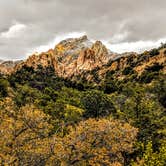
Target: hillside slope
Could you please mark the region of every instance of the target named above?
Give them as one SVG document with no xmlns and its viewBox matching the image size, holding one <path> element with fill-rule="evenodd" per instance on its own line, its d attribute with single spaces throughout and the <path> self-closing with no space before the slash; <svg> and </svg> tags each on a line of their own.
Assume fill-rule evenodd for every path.
<svg viewBox="0 0 166 166">
<path fill-rule="evenodd" d="M 38 54 L 37 53 L 30 56 L 27 60 L 23 61 L 19 61 L 13 62 L 14 61 L 1 62 L 0 67 L 0 72 L 6 74 L 14 73 L 19 70 L 24 66 L 32 67 L 32 68 L 36 69 L 40 66 L 45 67 L 52 66 L 59 77 L 68 78 L 76 81 L 79 80 L 85 80 L 94 82 L 99 83 L 106 76 L 108 72 L 114 73 L 113 77 L 119 80 L 125 79 L 129 74 L 133 73 L 139 77 L 146 69 L 154 66 L 158 66 L 160 71 L 164 74 L 166 73 L 166 49 L 163 44 L 163 46 L 157 49 L 153 49 L 149 51 L 145 51 L 143 54 L 138 54 L 134 52 L 130 52 L 121 54 L 114 53 L 107 49 L 100 41 L 92 42 L 85 36 L 78 38 L 70 38 L 62 41 L 58 44 L 54 48 L 42 53 Z"/>
<path fill-rule="evenodd" d="M 72 39 L 74 38 L 70 38 L 60 42 L 60 43 L 56 45 L 54 49 L 51 49 L 46 52 L 44 52 L 40 54 L 34 54 L 28 58 L 28 59 L 23 62 L 18 64 L 14 67 L 12 72 L 18 70 L 23 66 L 27 66 L 31 67 L 36 68 L 40 65 L 45 66 L 43 67 L 49 66 L 53 66 L 56 72 L 59 76 L 66 77 L 71 77 L 72 75 L 76 75 L 80 74 L 84 71 L 88 71 L 93 69 L 97 67 L 101 67 L 104 63 L 105 65 L 111 57 L 115 56 L 115 54 L 111 52 L 99 41 L 97 41 L 94 43 L 88 40 L 87 36 L 83 36 L 83 37 Z"/>
<path fill-rule="evenodd" d="M 0 74 L 0 165 L 18 165 L 22 166 L 27 165 L 38 166 L 53 165 L 74 165 L 72 166 L 85 165 L 134 166 L 155 165 L 166 166 L 166 104 L 166 45 L 163 45 L 157 49 L 153 49 L 142 54 L 131 53 L 115 54 L 111 52 L 99 41 L 92 43 L 85 36 L 78 39 L 68 39 L 61 42 L 53 49 L 41 54 L 35 54 L 31 56 L 26 60 L 15 65 L 15 62 L 1 62 L 3 66 L 9 67 L 11 70 L 8 75 Z"/>
</svg>

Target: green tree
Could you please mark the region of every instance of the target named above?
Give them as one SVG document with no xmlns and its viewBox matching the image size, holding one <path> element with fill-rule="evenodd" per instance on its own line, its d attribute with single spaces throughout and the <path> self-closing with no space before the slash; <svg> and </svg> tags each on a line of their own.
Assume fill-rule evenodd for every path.
<svg viewBox="0 0 166 166">
<path fill-rule="evenodd" d="M 87 118 L 91 117 L 95 118 L 104 117 L 110 115 L 112 113 L 113 115 L 116 111 L 116 110 L 109 96 L 99 91 L 93 90 L 92 90 L 84 93 L 83 96 L 81 100 L 83 105 L 85 109 L 84 117 L 85 116 Z"/>
<path fill-rule="evenodd" d="M 132 164 L 130 165 L 135 166 L 165 166 L 166 164 L 166 143 L 163 143 L 160 147 L 158 152 L 154 152 L 153 150 L 152 143 L 151 141 L 149 142 L 148 143 L 145 148 L 145 152 L 143 153 L 143 157 L 141 159 L 137 159 L 137 161 L 136 162 L 132 162 Z"/>
<path fill-rule="evenodd" d="M 15 95 L 14 100 L 16 104 L 16 105 L 20 107 L 25 105 L 28 104 L 33 103 L 35 100 L 36 99 L 40 97 L 41 93 L 37 90 L 32 88 L 25 84 L 26 85 L 21 86 L 19 85 L 17 86 L 17 90 Z"/>
<path fill-rule="evenodd" d="M 0 97 L 6 97 L 8 93 L 9 83 L 6 79 L 2 79 L 1 77 L 0 82 Z"/>
</svg>

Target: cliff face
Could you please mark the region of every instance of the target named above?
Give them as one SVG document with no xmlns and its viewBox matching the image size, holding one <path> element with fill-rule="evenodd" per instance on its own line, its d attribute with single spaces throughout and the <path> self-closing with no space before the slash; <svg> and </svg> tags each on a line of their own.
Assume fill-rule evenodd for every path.
<svg viewBox="0 0 166 166">
<path fill-rule="evenodd" d="M 163 70 L 164 74 L 166 70 L 166 52 L 165 54 L 166 49 L 164 48 L 165 49 L 160 49 L 157 54 L 151 55 L 151 53 L 149 52 L 145 52 L 142 54 L 131 53 L 124 55 L 126 56 L 120 56 L 122 57 L 114 61 L 111 61 L 109 66 L 107 70 L 122 70 L 126 68 L 126 67 L 130 67 L 136 72 L 140 75 L 145 69 L 152 66 L 157 63 L 158 64 L 163 66 L 162 72 Z"/>
<path fill-rule="evenodd" d="M 0 72 L 6 74 L 7 74 L 11 73 L 16 65 L 21 63 L 23 61 L 19 60 L 21 61 L 6 61 L 0 60 Z"/>
<path fill-rule="evenodd" d="M 41 65 L 45 67 L 51 65 L 55 68 L 56 73 L 60 76 L 65 77 L 69 77 L 80 74 L 83 72 L 87 71 L 92 70 L 97 67 L 101 67 L 102 65 L 107 63 L 109 60 L 114 54 L 107 49 L 100 41 L 96 41 L 95 44 L 88 40 L 87 36 L 82 36 L 84 37 L 73 39 L 73 38 L 65 40 L 56 45 L 54 49 L 52 49 L 47 52 L 39 54 L 35 54 L 31 56 L 25 61 L 15 66 L 14 70 L 18 70 L 19 69 L 24 65 L 31 66 L 35 68 L 39 65 Z"/>
<path fill-rule="evenodd" d="M 158 49 L 154 49 L 158 51 L 157 52 L 152 54 L 153 50 L 149 51 L 145 51 L 145 52 L 141 54 L 133 53 L 126 53 L 119 55 L 115 58 L 109 60 L 109 62 L 98 69 L 93 71 L 94 72 L 88 72 L 81 76 L 80 77 L 84 78 L 88 78 L 89 81 L 94 81 L 97 76 L 99 80 L 102 80 L 106 75 L 109 72 L 115 74 L 111 74 L 114 79 L 118 80 L 122 80 L 126 78 L 130 77 L 134 74 L 136 75 L 134 76 L 140 77 L 143 73 L 148 71 L 150 69 L 159 74 L 159 73 L 166 74 L 166 48 L 160 48 Z"/>
<path fill-rule="evenodd" d="M 142 54 L 138 54 L 133 52 L 129 53 L 117 54 L 112 52 L 105 47 L 100 41 L 92 42 L 88 40 L 87 36 L 84 36 L 80 38 L 70 38 L 62 41 L 56 45 L 54 49 L 50 49 L 49 51 L 38 54 L 34 54 L 24 61 L 20 61 L 14 62 L 12 61 L 0 62 L 0 69 L 1 73 L 6 73 L 8 74 L 16 71 L 20 69 L 25 65 L 36 69 L 40 65 L 44 66 L 42 67 L 52 66 L 60 77 L 66 77 L 75 79 L 79 77 L 83 77 L 89 80 L 93 80 L 96 75 L 102 79 L 108 71 L 116 71 L 115 75 L 117 79 L 123 79 L 122 71 L 126 69 L 126 68 L 130 68 L 139 75 L 148 67 L 152 66 L 156 63 L 163 66 L 161 71 L 166 74 L 166 48 L 160 48 L 157 53 L 153 50 L 148 52 L 148 50 Z"/>
</svg>

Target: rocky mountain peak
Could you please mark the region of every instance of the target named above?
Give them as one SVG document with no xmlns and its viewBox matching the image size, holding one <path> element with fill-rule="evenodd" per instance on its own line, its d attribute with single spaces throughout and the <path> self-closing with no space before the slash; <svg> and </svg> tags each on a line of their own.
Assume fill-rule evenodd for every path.
<svg viewBox="0 0 166 166">
<path fill-rule="evenodd" d="M 12 72 L 14 67 L 18 64 L 19 64 L 23 61 L 22 60 L 12 61 L 13 60 L 9 61 L 11 60 L 6 61 L 0 60 L 0 73 L 3 73 L 8 74 Z"/>
<path fill-rule="evenodd" d="M 102 43 L 101 41 L 97 41 L 93 43 L 94 42 L 90 41 L 86 35 L 83 36 L 78 38 L 69 38 L 60 42 L 56 45 L 54 49 L 51 49 L 46 52 L 40 53 L 35 53 L 32 55 L 26 60 L 22 62 L 22 61 L 16 63 L 11 61 L 9 62 L 1 62 L 0 67 L 0 71 L 4 73 L 10 73 L 16 71 L 20 69 L 25 65 L 36 69 L 40 64 L 44 67 L 51 66 L 49 65 L 53 66 L 56 72 L 59 76 L 66 77 L 71 77 L 71 76 L 80 74 L 83 72 L 93 70 L 94 68 L 102 66 L 104 64 L 106 64 L 111 57 L 110 53 L 111 53 Z"/>
<path fill-rule="evenodd" d="M 58 66 L 60 66 L 61 71 L 60 75 L 63 76 L 67 77 L 73 75 L 81 74 L 81 72 L 94 69 L 95 67 L 100 66 L 105 63 L 109 60 L 109 52 L 105 46 L 99 41 L 94 42 L 96 43 L 91 42 L 86 35 L 79 38 L 71 38 L 64 40 L 55 46 L 54 53 L 54 55 L 57 59 Z"/>
<path fill-rule="evenodd" d="M 51 66 L 53 67 L 58 75 L 62 77 L 69 77 L 81 75 L 86 72 L 92 71 L 96 68 L 100 68 L 104 69 L 100 71 L 99 75 L 103 75 L 100 73 L 105 73 L 107 70 L 104 66 L 108 66 L 110 63 L 108 70 L 121 70 L 125 68 L 126 66 L 130 66 L 130 63 L 138 63 L 137 67 L 135 67 L 135 71 L 143 71 L 143 70 L 148 62 L 149 61 L 153 62 L 162 61 L 162 63 L 165 63 L 165 55 L 163 51 L 159 54 L 155 56 L 151 57 L 149 52 L 148 55 L 144 55 L 145 61 L 142 57 L 144 56 L 136 53 L 128 53 L 120 54 L 114 53 L 107 49 L 105 45 L 100 41 L 93 42 L 89 40 L 87 36 L 83 36 L 79 38 L 69 38 L 60 42 L 56 45 L 54 49 L 51 49 L 46 52 L 40 53 L 35 53 L 28 58 L 28 60 L 15 62 L 11 61 L 4 62 L 0 60 L 0 72 L 10 74 L 8 73 L 14 72 L 20 69 L 25 65 L 31 67 L 35 69 L 40 65 L 44 67 Z M 141 69 L 140 65 L 144 65 Z"/>
<path fill-rule="evenodd" d="M 30 67 L 37 68 L 40 64 L 44 67 L 51 65 L 53 66 L 56 72 L 59 76 L 66 77 L 70 77 L 74 75 L 78 75 L 86 71 L 90 71 L 97 67 L 101 67 L 104 63 L 105 64 L 115 55 L 106 48 L 101 41 L 98 41 L 94 42 L 90 41 L 86 35 L 83 36 L 78 38 L 69 38 L 60 42 L 56 45 L 54 49 L 51 49 L 46 52 L 40 53 L 41 54 L 35 53 L 28 58 L 28 59 L 24 61 L 19 63 L 14 63 L 11 67 L 11 63 L 10 66 L 10 71 L 7 65 L 1 65 L 1 66 L 0 70 L 4 72 L 5 74 L 7 68 L 8 73 L 19 70 L 20 69 L 25 65 Z"/>
<path fill-rule="evenodd" d="M 91 49 L 95 51 L 95 54 L 99 56 L 102 55 L 108 55 L 109 54 L 109 50 L 104 46 L 106 45 L 102 45 L 104 44 L 100 41 L 97 41 L 93 44 Z"/>
<path fill-rule="evenodd" d="M 79 38 L 69 38 L 65 40 L 62 41 L 56 45 L 54 51 L 55 55 L 60 56 L 66 55 L 73 54 L 77 53 L 84 49 L 88 47 L 91 47 L 93 43 L 86 37 L 88 36 L 83 36 Z"/>
</svg>

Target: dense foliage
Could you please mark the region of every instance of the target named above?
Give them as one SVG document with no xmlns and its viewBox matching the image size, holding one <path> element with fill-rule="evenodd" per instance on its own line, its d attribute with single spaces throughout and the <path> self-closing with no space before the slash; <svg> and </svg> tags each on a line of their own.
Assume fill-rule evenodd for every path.
<svg viewBox="0 0 166 166">
<path fill-rule="evenodd" d="M 92 84 L 85 81 L 74 82 L 68 79 L 59 78 L 52 67 L 43 68 L 41 65 L 36 69 L 26 66 L 9 76 L 0 75 L 0 165 L 30 165 L 34 166 L 53 165 L 57 166 L 62 165 L 66 166 L 71 165 L 103 165 L 118 166 L 122 165 L 143 166 L 162 166 L 166 165 L 166 77 L 161 71 L 164 67 L 158 63 L 146 68 L 142 74 L 138 75 L 133 71 L 131 67 L 126 67 L 121 73 L 126 77 L 122 80 L 119 80 L 114 76 L 115 72 L 111 71 L 107 73 L 104 79 L 97 85 L 93 86 Z M 151 56 L 157 55 L 159 51 L 153 50 L 150 53 Z"/>
</svg>

